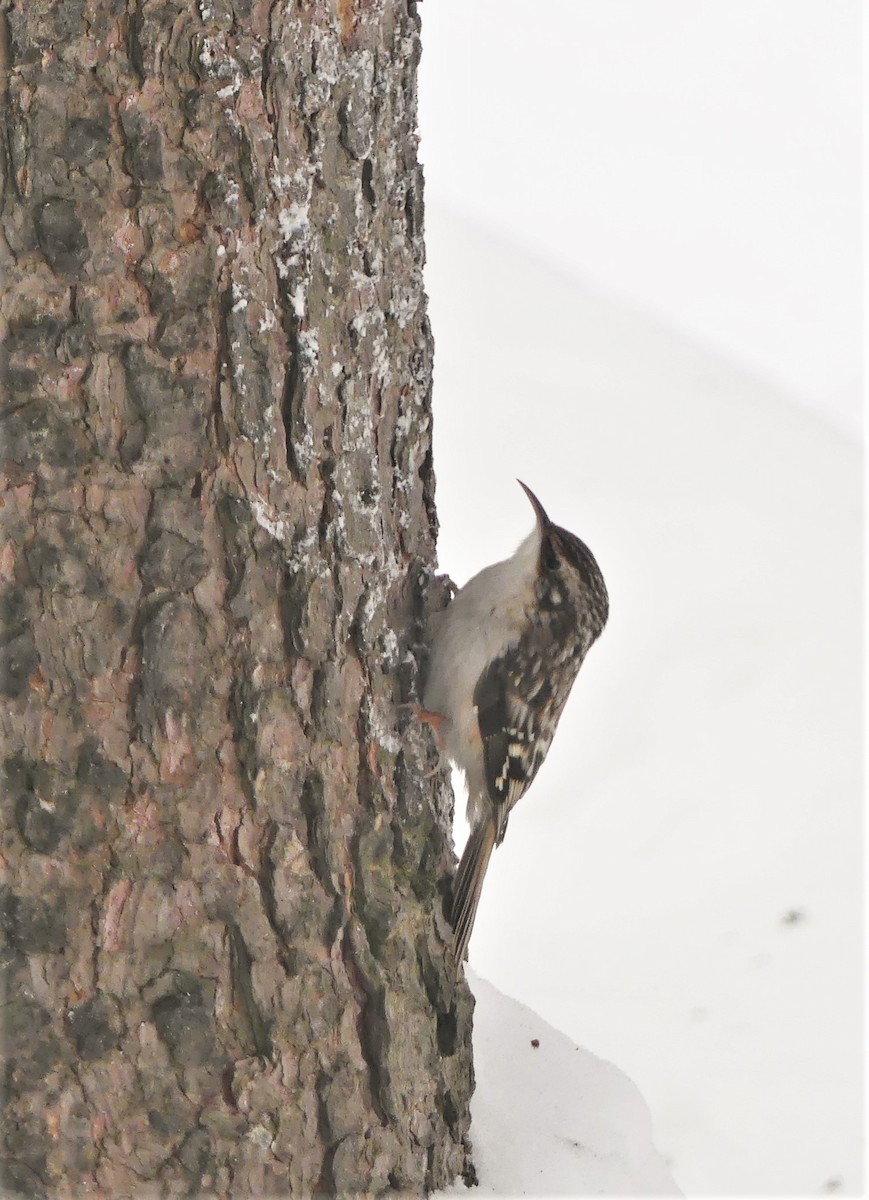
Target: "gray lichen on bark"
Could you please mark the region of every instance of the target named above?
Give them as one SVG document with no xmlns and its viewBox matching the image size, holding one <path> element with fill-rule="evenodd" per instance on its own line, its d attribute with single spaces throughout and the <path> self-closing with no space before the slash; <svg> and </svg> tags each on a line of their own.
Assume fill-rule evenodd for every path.
<svg viewBox="0 0 869 1200">
<path fill-rule="evenodd" d="M 422 182 L 416 155 L 415 92 L 420 33 L 413 0 L 269 0 L 7 0 L 3 8 L 4 80 L 2 230 L 7 279 L 0 305 L 4 342 L 2 612 L 4 772 L 3 899 L 7 1098 L 3 1120 L 8 1188 L 27 1194 L 234 1194 L 423 1192 L 465 1170 L 470 1083 L 470 996 L 451 982 L 443 901 L 448 886 L 450 793 L 427 738 L 400 705 L 412 697 L 434 562 L 435 522 L 431 452 L 431 341 L 423 289 Z"/>
</svg>

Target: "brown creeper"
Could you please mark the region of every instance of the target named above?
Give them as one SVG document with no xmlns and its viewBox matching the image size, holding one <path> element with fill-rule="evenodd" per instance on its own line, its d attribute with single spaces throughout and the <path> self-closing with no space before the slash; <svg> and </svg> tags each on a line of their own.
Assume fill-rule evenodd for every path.
<svg viewBox="0 0 869 1200">
<path fill-rule="evenodd" d="M 456 971 L 463 962 L 491 852 L 504 839 L 510 812 L 532 782 L 547 753 L 568 696 L 585 655 L 603 629 L 608 615 L 608 596 L 602 575 L 590 550 L 574 535 L 551 522 L 533 492 L 521 483 L 536 513 L 536 528 L 509 559 L 485 568 L 468 582 L 436 619 L 423 704 L 450 758 L 466 775 L 471 832 L 454 880 L 452 910 Z"/>
</svg>

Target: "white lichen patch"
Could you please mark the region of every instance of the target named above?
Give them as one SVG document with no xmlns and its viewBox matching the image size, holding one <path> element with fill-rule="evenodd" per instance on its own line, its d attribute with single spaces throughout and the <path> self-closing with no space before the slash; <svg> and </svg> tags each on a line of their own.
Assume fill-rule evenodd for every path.
<svg viewBox="0 0 869 1200">
<path fill-rule="evenodd" d="M 297 338 L 301 354 L 307 365 L 314 367 L 317 363 L 319 359 L 319 339 L 316 331 L 301 331 Z"/>
<path fill-rule="evenodd" d="M 266 531 L 272 538 L 285 545 L 290 545 L 292 538 L 292 528 L 288 520 L 260 495 L 256 494 L 249 497 L 251 510 L 258 525 Z"/>
<path fill-rule="evenodd" d="M 390 755 L 395 756 L 403 749 L 403 743 L 391 723 L 380 710 L 380 706 L 375 698 L 372 698 L 372 703 L 368 713 L 368 721 L 372 736 Z"/>
<path fill-rule="evenodd" d="M 291 574 L 297 574 L 303 572 L 317 576 L 324 577 L 327 573 L 319 553 L 319 536 L 316 528 L 309 528 L 304 535 L 292 547 L 293 551 L 292 555 L 288 560 L 288 568 Z"/>
<path fill-rule="evenodd" d="M 300 281 L 290 294 L 290 302 L 291 308 L 296 319 L 301 320 L 304 318 L 306 305 L 306 284 Z"/>
<path fill-rule="evenodd" d="M 238 207 L 240 196 L 240 188 L 237 180 L 225 180 L 226 188 L 224 198 L 227 205 L 234 207 Z"/>
<path fill-rule="evenodd" d="M 282 208 L 278 215 L 278 225 L 281 238 L 284 242 L 289 242 L 301 236 L 307 237 L 310 231 L 309 220 L 309 202 L 295 203 Z"/>
<path fill-rule="evenodd" d="M 313 437 L 310 428 L 306 427 L 301 437 L 296 439 L 293 446 L 295 457 L 302 471 L 307 473 L 314 459 L 314 448 Z"/>
<path fill-rule="evenodd" d="M 340 77 L 340 66 L 343 56 L 337 31 L 329 24 L 312 24 L 312 46 L 316 66 L 314 76 L 317 82 L 325 88 L 329 89 L 337 83 Z"/>
<path fill-rule="evenodd" d="M 414 320 L 421 307 L 423 300 L 421 281 L 414 279 L 409 283 L 403 283 L 396 281 L 393 286 L 391 300 L 391 310 L 400 328 L 404 330 L 410 322 Z"/>
<path fill-rule="evenodd" d="M 221 34 L 216 36 L 209 35 L 203 38 L 198 56 L 200 65 L 211 77 L 231 81 L 228 87 L 220 90 L 217 94 L 223 98 L 227 95 L 234 94 L 240 90 L 244 77 L 240 64 L 227 48 L 225 35 Z"/>
<path fill-rule="evenodd" d="M 264 1150 L 270 1150 L 274 1141 L 274 1137 L 270 1130 L 261 1124 L 251 1125 L 246 1134 L 247 1138 Z"/>
</svg>

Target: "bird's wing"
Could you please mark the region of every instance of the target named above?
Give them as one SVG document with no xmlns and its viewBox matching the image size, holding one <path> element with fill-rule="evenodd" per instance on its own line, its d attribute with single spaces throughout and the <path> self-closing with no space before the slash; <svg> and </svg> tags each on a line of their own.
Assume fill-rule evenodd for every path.
<svg viewBox="0 0 869 1200">
<path fill-rule="evenodd" d="M 515 664 L 515 656 L 496 658 L 482 674 L 475 687 L 474 700 L 483 748 L 486 782 L 496 821 L 496 845 L 503 840 L 510 811 L 531 784 L 549 748 L 552 734 L 535 722 L 534 715 L 553 701 L 549 681 L 542 680 L 533 696 L 525 696 L 520 675 L 510 671 L 510 663 Z"/>
</svg>

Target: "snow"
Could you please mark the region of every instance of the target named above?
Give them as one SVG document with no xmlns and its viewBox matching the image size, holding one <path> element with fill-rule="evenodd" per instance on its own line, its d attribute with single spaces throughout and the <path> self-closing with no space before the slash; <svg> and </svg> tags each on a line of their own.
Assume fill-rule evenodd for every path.
<svg viewBox="0 0 869 1200">
<path fill-rule="evenodd" d="M 594 1054 L 609 1059 L 635 1081 L 651 1110 L 655 1142 L 686 1194 L 855 1194 L 862 1186 L 862 1169 L 861 458 L 859 445 L 793 399 L 653 320 L 546 266 L 472 223 L 430 204 L 427 213 L 427 278 L 436 343 L 434 428 L 442 568 L 461 584 L 482 565 L 510 553 L 531 528 L 532 513 L 515 477 L 532 486 L 552 517 L 586 539 L 601 564 L 611 595 L 611 622 L 584 665 L 548 758 L 492 860 L 469 953 L 472 969 Z M 504 1146 L 493 1112 L 505 1086 L 489 1053 L 482 1005 L 473 1134 L 483 1187 L 521 1192 L 543 1151 L 527 1141 L 511 1179 L 490 1174 Z M 573 1193 L 595 1191 L 599 1182 L 577 1159 Z M 519 1070 L 520 1061 L 504 1049 L 499 1071 Z"/>
<path fill-rule="evenodd" d="M 469 970 L 469 980 L 475 996 L 475 1068 L 486 1085 L 478 1089 L 472 1104 L 472 1135 L 480 1184 L 471 1194 L 462 1183 L 437 1195 L 467 1198 L 478 1194 L 513 1195 L 569 1194 L 581 1191 L 617 1195 L 679 1195 L 670 1173 L 652 1145 L 650 1111 L 632 1082 L 616 1067 L 576 1045 L 526 1007 L 509 998 Z"/>
</svg>

